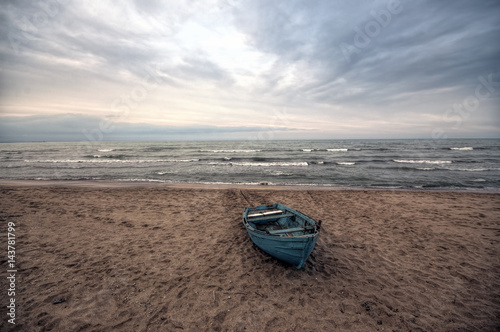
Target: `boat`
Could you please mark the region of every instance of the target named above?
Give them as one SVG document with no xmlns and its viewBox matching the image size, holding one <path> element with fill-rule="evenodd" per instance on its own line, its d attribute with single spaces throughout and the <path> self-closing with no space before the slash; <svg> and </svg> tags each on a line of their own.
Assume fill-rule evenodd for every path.
<svg viewBox="0 0 500 332">
<path fill-rule="evenodd" d="M 243 217 L 243 223 L 252 241 L 261 249 L 270 255 L 276 258 L 294 266 L 298 269 L 303 268 L 317 241 L 321 226 L 321 221 L 317 221 L 301 213 L 282 204 L 277 203 L 270 205 L 263 205 L 252 208 L 248 207 L 244 210 Z"/>
</svg>

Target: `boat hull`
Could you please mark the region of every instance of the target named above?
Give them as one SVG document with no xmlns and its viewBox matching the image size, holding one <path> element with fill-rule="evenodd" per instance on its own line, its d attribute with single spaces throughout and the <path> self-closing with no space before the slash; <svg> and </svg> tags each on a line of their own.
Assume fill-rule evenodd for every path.
<svg viewBox="0 0 500 332">
<path fill-rule="evenodd" d="M 292 265 L 299 269 L 303 267 L 314 248 L 319 235 L 320 224 L 313 219 L 299 212 L 280 204 L 274 204 L 272 205 L 264 205 L 253 208 L 246 208 L 243 214 L 243 222 L 252 241 L 261 249 L 265 252 L 274 257 Z"/>
<path fill-rule="evenodd" d="M 319 233 L 316 233 L 313 237 L 299 238 L 279 238 L 263 234 L 258 234 L 247 229 L 250 237 L 255 244 L 261 249 L 270 255 L 287 263 L 293 265 L 298 269 L 301 269 L 304 265 L 315 246 Z"/>
</svg>

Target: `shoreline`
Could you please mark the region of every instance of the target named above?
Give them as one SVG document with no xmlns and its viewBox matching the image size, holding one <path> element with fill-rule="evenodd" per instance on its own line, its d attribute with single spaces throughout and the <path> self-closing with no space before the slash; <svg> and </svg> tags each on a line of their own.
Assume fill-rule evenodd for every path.
<svg viewBox="0 0 500 332">
<path fill-rule="evenodd" d="M 260 184 L 215 183 L 199 183 L 177 182 L 137 181 L 90 180 L 28 180 L 6 179 L 0 179 L 0 186 L 57 186 L 80 187 L 111 188 L 163 187 L 168 188 L 203 189 L 245 189 L 274 190 L 278 191 L 285 190 L 291 190 L 298 191 L 302 190 L 345 191 L 361 191 L 404 192 L 455 193 L 469 193 L 500 194 L 500 189 L 490 188 L 483 189 L 479 188 L 393 188 L 371 187 L 349 187 L 318 185 L 277 185 L 264 183 Z"/>
</svg>

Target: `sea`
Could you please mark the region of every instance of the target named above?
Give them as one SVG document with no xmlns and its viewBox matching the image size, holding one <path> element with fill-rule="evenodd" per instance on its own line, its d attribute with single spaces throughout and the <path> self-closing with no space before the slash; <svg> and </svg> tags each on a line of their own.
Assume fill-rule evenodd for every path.
<svg viewBox="0 0 500 332">
<path fill-rule="evenodd" d="M 500 191 L 500 139 L 441 139 L 437 140 L 313 140 L 279 141 L 259 140 L 237 141 L 183 141 L 161 142 L 66 142 L 0 143 L 0 179 L 23 180 L 95 180 L 137 182 L 212 184 L 244 184 L 278 186 L 296 186 L 350 188 L 373 188 L 429 190 L 471 190 Z"/>
</svg>

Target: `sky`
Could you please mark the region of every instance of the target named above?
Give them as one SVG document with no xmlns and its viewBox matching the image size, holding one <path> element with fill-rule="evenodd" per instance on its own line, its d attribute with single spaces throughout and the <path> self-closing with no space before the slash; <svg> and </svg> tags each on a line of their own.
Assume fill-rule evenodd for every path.
<svg viewBox="0 0 500 332">
<path fill-rule="evenodd" d="M 47 0 L 3 0 L 0 10 L 0 141 L 106 141 L 111 140 L 298 139 L 419 138 L 500 138 L 500 1 L 424 1 L 240 0 L 174 1 L 146 0 L 100 1 Z"/>
</svg>

